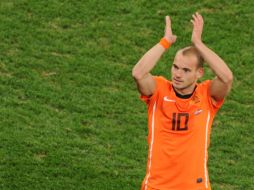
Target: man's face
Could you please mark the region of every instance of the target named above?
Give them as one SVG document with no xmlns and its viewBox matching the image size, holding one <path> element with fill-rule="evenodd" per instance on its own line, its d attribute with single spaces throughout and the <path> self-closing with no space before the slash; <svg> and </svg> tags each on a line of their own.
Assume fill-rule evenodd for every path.
<svg viewBox="0 0 254 190">
<path fill-rule="evenodd" d="M 171 69 L 172 83 L 175 89 L 180 90 L 187 90 L 188 92 L 188 89 L 194 87 L 199 77 L 200 78 L 201 77 L 203 73 L 203 69 L 197 67 L 198 61 L 197 57 L 194 55 L 193 54 L 185 55 L 182 54 L 182 50 L 179 50 L 176 55 Z"/>
</svg>

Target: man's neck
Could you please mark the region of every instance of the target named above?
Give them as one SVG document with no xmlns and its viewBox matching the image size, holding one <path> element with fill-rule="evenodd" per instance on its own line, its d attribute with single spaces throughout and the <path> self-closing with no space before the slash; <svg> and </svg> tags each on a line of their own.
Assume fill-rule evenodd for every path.
<svg viewBox="0 0 254 190">
<path fill-rule="evenodd" d="M 173 87 L 174 90 L 177 97 L 185 99 L 190 98 L 194 92 L 196 88 L 196 84 L 194 84 L 194 85 L 188 88 L 189 89 L 184 88 L 186 89 L 177 89 Z"/>
</svg>

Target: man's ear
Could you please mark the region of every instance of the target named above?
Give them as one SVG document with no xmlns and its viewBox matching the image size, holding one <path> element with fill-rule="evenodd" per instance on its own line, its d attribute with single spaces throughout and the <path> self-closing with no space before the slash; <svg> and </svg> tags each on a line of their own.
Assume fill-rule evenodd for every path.
<svg viewBox="0 0 254 190">
<path fill-rule="evenodd" d="M 203 78 L 204 73 L 204 69 L 205 68 L 202 67 L 198 68 L 197 75 L 197 76 L 199 80 L 202 76 Z"/>
</svg>

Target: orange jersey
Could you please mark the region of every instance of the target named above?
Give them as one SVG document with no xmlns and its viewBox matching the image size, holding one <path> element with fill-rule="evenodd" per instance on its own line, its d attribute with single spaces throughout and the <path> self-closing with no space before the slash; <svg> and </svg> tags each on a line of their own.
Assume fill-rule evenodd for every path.
<svg viewBox="0 0 254 190">
<path fill-rule="evenodd" d="M 151 97 L 141 96 L 141 99 L 147 103 L 148 109 L 148 126 L 149 130 L 148 139 L 149 149 L 148 153 L 147 172 L 142 185 L 142 190 L 154 189 L 159 190 L 210 190 L 210 185 L 207 168 L 208 154 L 207 150 L 209 146 L 211 126 L 216 113 L 223 103 L 223 101 L 213 103 L 209 92 L 210 80 L 205 81 L 197 85 L 196 89 L 190 98 L 184 99 L 177 97 L 173 88 L 171 82 L 162 77 L 153 77 L 156 81 L 156 89 Z"/>
</svg>

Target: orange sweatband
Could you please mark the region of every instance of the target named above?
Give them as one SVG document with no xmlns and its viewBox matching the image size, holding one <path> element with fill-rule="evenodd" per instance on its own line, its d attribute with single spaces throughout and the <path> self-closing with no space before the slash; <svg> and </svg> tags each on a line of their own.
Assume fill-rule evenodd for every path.
<svg viewBox="0 0 254 190">
<path fill-rule="evenodd" d="M 162 38 L 159 43 L 166 49 L 168 49 L 170 46 L 171 45 L 169 41 L 168 43 L 168 40 L 166 38 Z"/>
</svg>

